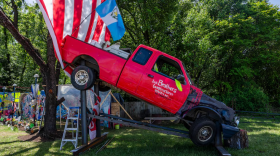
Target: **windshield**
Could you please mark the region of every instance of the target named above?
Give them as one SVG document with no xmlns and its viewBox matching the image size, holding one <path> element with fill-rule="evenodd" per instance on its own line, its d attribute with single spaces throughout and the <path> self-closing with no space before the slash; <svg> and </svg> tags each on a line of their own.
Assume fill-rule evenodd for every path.
<svg viewBox="0 0 280 156">
<path fill-rule="evenodd" d="M 183 62 L 182 61 L 183 66 L 188 78 L 188 80 L 191 86 L 192 84 L 193 86 L 192 81 L 190 75 L 189 75 Z"/>
</svg>

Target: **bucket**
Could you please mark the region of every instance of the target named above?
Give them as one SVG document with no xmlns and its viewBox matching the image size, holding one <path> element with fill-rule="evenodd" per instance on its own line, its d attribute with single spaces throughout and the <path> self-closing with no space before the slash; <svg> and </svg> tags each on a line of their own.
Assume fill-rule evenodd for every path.
<svg viewBox="0 0 280 156">
<path fill-rule="evenodd" d="M 32 122 L 30 125 L 30 128 L 33 128 L 34 126 L 34 124 Z"/>
<path fill-rule="evenodd" d="M 119 129 L 119 125 L 115 125 L 115 129 Z"/>
</svg>

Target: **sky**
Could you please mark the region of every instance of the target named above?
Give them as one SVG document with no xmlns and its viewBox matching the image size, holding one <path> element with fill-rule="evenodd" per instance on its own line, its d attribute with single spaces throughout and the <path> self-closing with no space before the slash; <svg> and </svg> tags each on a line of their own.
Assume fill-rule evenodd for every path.
<svg viewBox="0 0 280 156">
<path fill-rule="evenodd" d="M 31 4 L 37 1 L 35 0 L 25 0 L 26 2 L 30 4 L 31 2 Z"/>
<path fill-rule="evenodd" d="M 276 5 L 280 6 L 280 0 L 269 0 L 269 2 L 275 5 Z"/>
<path fill-rule="evenodd" d="M 270 3 L 276 5 L 280 6 L 280 0 L 269 0 Z M 24 0 L 28 3 L 32 3 L 31 4 L 37 1 L 35 0 Z"/>
</svg>

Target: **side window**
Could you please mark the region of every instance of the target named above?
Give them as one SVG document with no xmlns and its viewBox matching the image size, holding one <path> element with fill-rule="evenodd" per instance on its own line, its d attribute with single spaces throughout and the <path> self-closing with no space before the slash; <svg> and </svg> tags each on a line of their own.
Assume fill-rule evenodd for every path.
<svg viewBox="0 0 280 156">
<path fill-rule="evenodd" d="M 175 61 L 164 56 L 159 56 L 159 57 L 154 65 L 152 70 L 164 76 L 168 77 L 172 79 L 177 79 L 175 78 L 179 75 L 182 75 L 182 72 L 180 67 L 178 63 Z"/>
<path fill-rule="evenodd" d="M 137 63 L 142 64 L 140 65 L 145 65 L 151 56 L 152 55 L 152 51 L 148 50 L 144 48 L 140 48 L 137 52 L 132 60 Z"/>
</svg>

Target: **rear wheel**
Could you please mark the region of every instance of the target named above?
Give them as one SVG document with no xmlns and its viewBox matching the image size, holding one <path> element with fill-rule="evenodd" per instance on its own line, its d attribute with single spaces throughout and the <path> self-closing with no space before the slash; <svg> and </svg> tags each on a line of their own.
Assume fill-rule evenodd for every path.
<svg viewBox="0 0 280 156">
<path fill-rule="evenodd" d="M 74 87 L 79 90 L 85 90 L 89 89 L 94 85 L 96 78 L 96 73 L 90 68 L 86 66 L 81 66 L 83 65 L 76 67 L 73 71 L 71 75 L 71 82 Z"/>
<path fill-rule="evenodd" d="M 208 145 L 215 139 L 216 131 L 216 127 L 215 123 L 208 118 L 206 117 L 202 117 L 204 118 L 199 118 L 195 120 L 195 121 L 190 128 L 190 138 L 194 144 L 198 145 L 199 146 L 204 146 Z"/>
</svg>

